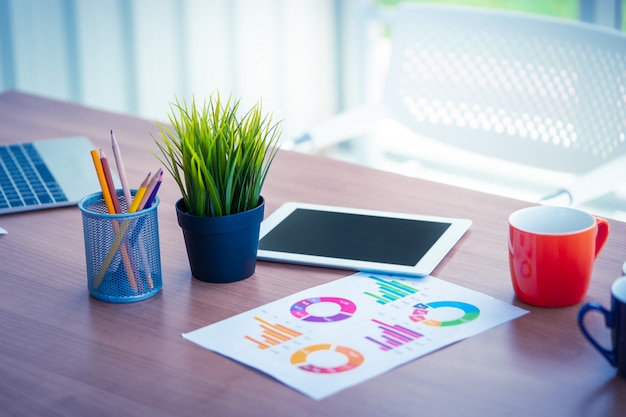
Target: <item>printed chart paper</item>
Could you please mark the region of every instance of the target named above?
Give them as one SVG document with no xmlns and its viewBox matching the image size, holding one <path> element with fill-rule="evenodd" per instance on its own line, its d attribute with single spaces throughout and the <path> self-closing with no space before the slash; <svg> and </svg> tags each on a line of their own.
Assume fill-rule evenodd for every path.
<svg viewBox="0 0 626 417">
<path fill-rule="evenodd" d="M 422 278 L 408 278 L 375 274 L 357 273 L 350 276 L 300 292 L 183 335 L 187 339 L 203 347 L 265 372 L 289 386 L 317 400 L 381 374 L 409 361 L 523 315 L 527 311 L 485 295 L 430 276 Z"/>
</svg>

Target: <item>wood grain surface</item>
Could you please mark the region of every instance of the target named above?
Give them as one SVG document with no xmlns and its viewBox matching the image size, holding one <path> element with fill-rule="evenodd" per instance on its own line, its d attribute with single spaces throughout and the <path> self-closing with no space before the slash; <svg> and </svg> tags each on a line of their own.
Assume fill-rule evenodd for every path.
<svg viewBox="0 0 626 417">
<path fill-rule="evenodd" d="M 580 305 L 556 309 L 534 308 L 516 300 L 510 281 L 507 256 L 507 217 L 528 203 L 392 174 L 311 155 L 279 151 L 264 188 L 267 216 L 286 200 L 442 216 L 465 217 L 473 221 L 472 227 L 432 275 L 531 310 L 530 314 L 433 353 L 318 402 L 312 400 L 264 374 L 184 340 L 181 334 L 270 302 L 293 293 L 349 275 L 347 271 L 260 261 L 252 278 L 232 284 L 211 284 L 192 279 L 173 205 L 180 193 L 168 175 L 160 189 L 159 224 L 164 290 L 149 300 L 123 305 L 97 301 L 87 294 L 81 213 L 74 207 L 0 216 L 0 225 L 10 232 L 0 238 L 0 414 L 8 416 L 358 416 L 626 416 L 626 383 L 583 337 L 575 321 Z M 110 149 L 109 132 L 112 128 L 121 146 L 131 187 L 159 167 L 151 134 L 156 132 L 155 122 L 16 92 L 0 94 L 0 143 L 86 134 L 99 147 Z M 611 220 L 611 235 L 595 266 L 592 283 L 586 299 L 609 305 L 611 283 L 621 275 L 621 266 L 626 257 L 626 224 Z M 609 336 L 599 317 L 590 317 L 590 325 L 608 345 Z"/>
</svg>

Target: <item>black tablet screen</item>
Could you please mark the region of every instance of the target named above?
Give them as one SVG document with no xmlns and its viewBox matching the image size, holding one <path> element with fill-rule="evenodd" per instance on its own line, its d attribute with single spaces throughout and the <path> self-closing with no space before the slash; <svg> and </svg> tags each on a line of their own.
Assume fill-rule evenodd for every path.
<svg viewBox="0 0 626 417">
<path fill-rule="evenodd" d="M 264 250 L 345 259 L 411 266 L 415 266 L 448 228 L 450 224 L 446 223 L 324 211 L 301 209 L 296 209 L 278 225 L 260 240 L 259 249 Z"/>
</svg>

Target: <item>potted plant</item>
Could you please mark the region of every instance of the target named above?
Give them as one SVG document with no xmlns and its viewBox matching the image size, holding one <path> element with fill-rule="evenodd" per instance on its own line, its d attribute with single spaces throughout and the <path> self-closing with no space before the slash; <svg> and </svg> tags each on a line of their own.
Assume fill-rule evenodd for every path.
<svg viewBox="0 0 626 417">
<path fill-rule="evenodd" d="M 279 123 L 273 123 L 271 115 L 264 115 L 260 101 L 244 114 L 239 114 L 240 100 L 233 101 L 231 97 L 224 103 L 217 92 L 199 107 L 193 98 L 190 105 L 177 99 L 170 106 L 169 120 L 172 127 L 159 124 L 159 135 L 154 139 L 162 156 L 156 155 L 178 184 L 182 197 L 176 204 L 178 222 L 182 229 L 192 274 L 196 279 L 212 282 L 234 282 L 251 276 L 255 269 L 260 225 L 264 212 L 264 201 L 261 192 L 264 181 L 278 148 L 278 142 L 281 132 Z"/>
</svg>

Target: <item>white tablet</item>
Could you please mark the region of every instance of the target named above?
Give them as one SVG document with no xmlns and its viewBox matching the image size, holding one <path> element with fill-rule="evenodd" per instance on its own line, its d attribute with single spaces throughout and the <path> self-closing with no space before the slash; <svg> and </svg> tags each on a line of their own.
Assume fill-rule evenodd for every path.
<svg viewBox="0 0 626 417">
<path fill-rule="evenodd" d="M 419 276 L 429 275 L 470 227 L 472 221 L 464 219 L 427 216 L 290 202 L 283 205 L 262 222 L 259 240 L 258 259 L 323 266 L 373 272 Z"/>
</svg>

